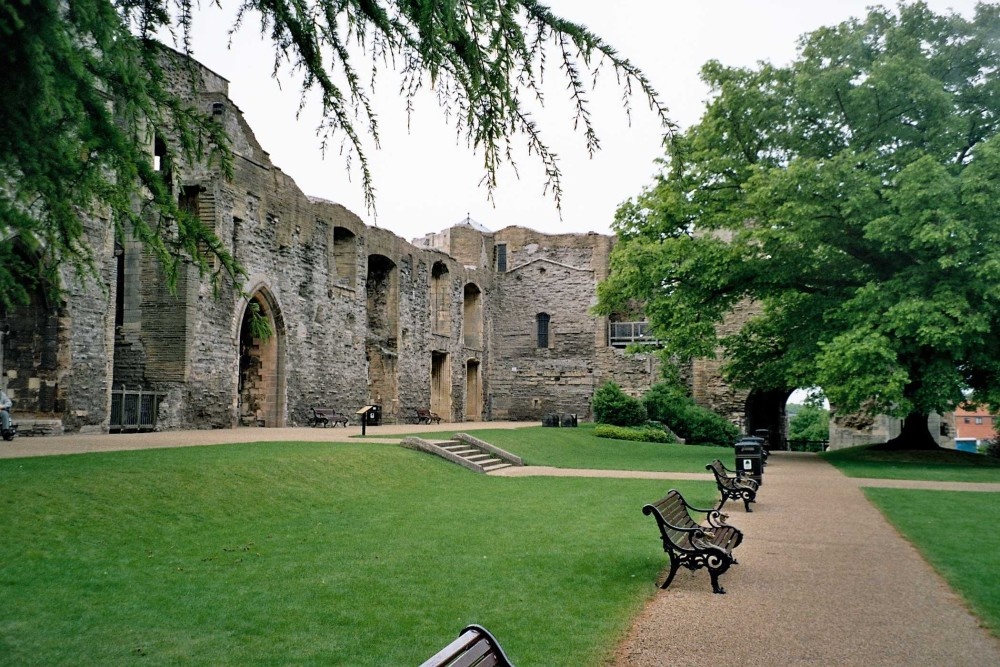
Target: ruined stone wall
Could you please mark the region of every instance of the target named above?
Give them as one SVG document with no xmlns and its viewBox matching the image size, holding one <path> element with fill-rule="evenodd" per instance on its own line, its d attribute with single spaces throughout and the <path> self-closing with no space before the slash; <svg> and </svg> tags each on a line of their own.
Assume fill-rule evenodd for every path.
<svg viewBox="0 0 1000 667">
<path fill-rule="evenodd" d="M 99 272 L 98 285 L 92 277 L 82 282 L 68 271 L 62 270 L 64 291 L 58 338 L 59 359 L 56 386 L 49 388 L 56 390 L 55 412 L 62 415 L 64 429 L 83 433 L 106 431 L 109 417 L 114 339 L 114 299 L 116 280 L 113 236 L 108 221 L 98 218 L 85 222 L 86 236 L 90 243 Z"/>
<path fill-rule="evenodd" d="M 596 283 L 606 272 L 610 243 L 608 238 L 597 235 L 569 235 L 549 236 L 518 226 L 496 232 L 493 243 L 507 246 L 507 272 L 497 275 L 496 295 L 492 305 L 494 370 L 491 401 L 493 417 L 499 419 L 537 419 L 549 412 L 568 412 L 591 418 L 591 399 L 596 388 L 607 381 L 615 381 L 631 394 L 639 395 L 655 381 L 658 368 L 653 358 L 646 355 L 630 355 L 607 346 L 606 320 L 589 313 L 596 300 Z M 538 313 L 549 315 L 547 346 L 539 346 Z"/>
<path fill-rule="evenodd" d="M 159 428 L 224 428 L 263 420 L 266 426 L 306 424 L 312 407 L 331 407 L 350 414 L 363 405 L 380 401 L 385 421 L 407 420 L 417 408 L 444 407 L 446 420 L 533 418 L 552 411 L 589 415 L 592 392 L 603 381 L 614 380 L 635 395 L 651 384 L 656 369 L 650 358 L 629 356 L 607 346 L 605 320 L 591 315 L 597 281 L 605 276 L 612 239 L 594 234 L 548 236 L 515 226 L 495 235 L 467 225 L 457 225 L 416 246 L 383 229 L 366 227 L 356 215 L 333 202 L 307 197 L 286 174 L 272 164 L 239 111 L 227 97 L 227 83 L 215 73 L 195 67 L 201 90 L 183 95 L 226 127 L 234 150 L 233 178 L 225 178 L 210 160 L 170 163 L 170 179 L 179 200 L 212 228 L 246 273 L 237 285 L 226 279 L 215 289 L 192 269 L 181 270 L 174 293 L 167 289 L 161 269 L 134 241 L 121 245 L 122 320 L 114 327 L 118 265 L 110 238 L 104 239 L 108 292 L 84 290 L 67 311 L 74 324 L 65 335 L 68 372 L 87 401 L 73 393 L 65 417 L 74 429 L 86 423 L 107 425 L 110 382 L 161 392 Z M 267 342 L 247 337 L 247 302 L 257 303 L 274 332 Z M 543 350 L 535 345 L 537 312 L 551 315 L 550 342 Z M 506 273 L 495 273 L 495 245 L 501 239 L 509 248 Z M 107 333 L 95 346 L 75 328 L 77 323 Z M 174 71 L 178 90 L 187 90 L 191 69 Z"/>
</svg>

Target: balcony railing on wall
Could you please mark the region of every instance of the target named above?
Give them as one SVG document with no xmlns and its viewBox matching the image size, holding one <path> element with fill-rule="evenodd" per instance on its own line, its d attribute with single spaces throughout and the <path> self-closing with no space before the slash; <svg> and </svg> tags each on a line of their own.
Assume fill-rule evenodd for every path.
<svg viewBox="0 0 1000 667">
<path fill-rule="evenodd" d="M 609 322 L 609 345 L 612 347 L 622 348 L 626 347 L 630 344 L 657 344 L 658 340 L 652 336 L 648 322 Z"/>
<path fill-rule="evenodd" d="M 163 395 L 152 391 L 136 390 L 128 390 L 123 384 L 121 388 L 112 388 L 111 414 L 109 428 L 110 432 L 124 432 L 147 431 L 155 430 L 159 403 Z"/>
</svg>

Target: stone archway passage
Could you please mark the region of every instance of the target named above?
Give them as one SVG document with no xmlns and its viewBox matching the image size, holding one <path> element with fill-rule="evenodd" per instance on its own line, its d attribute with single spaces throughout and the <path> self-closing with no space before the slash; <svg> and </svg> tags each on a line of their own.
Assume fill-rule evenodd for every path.
<svg viewBox="0 0 1000 667">
<path fill-rule="evenodd" d="M 791 391 L 782 389 L 765 391 L 755 390 L 751 391 L 746 401 L 746 408 L 744 421 L 746 434 L 755 435 L 757 431 L 767 430 L 767 440 L 769 449 L 774 450 L 783 448 L 786 435 L 785 422 L 785 406 Z"/>
<path fill-rule="evenodd" d="M 240 329 L 238 398 L 240 422 L 245 425 L 272 426 L 282 426 L 284 422 L 281 399 L 283 379 L 280 361 L 281 333 L 274 311 L 263 294 L 259 291 L 249 301 L 244 311 Z M 272 333 L 267 339 L 254 336 L 251 329 L 252 315 L 255 306 L 267 322 Z"/>
<path fill-rule="evenodd" d="M 478 421 L 482 419 L 482 395 L 480 373 L 480 365 L 478 361 L 474 360 L 469 360 L 466 365 L 466 404 L 465 419 L 471 421 Z"/>
<path fill-rule="evenodd" d="M 430 409 L 446 421 L 451 421 L 452 417 L 451 408 L 452 403 L 451 380 L 451 366 L 449 354 L 442 352 L 433 352 L 431 367 L 431 402 Z"/>
</svg>

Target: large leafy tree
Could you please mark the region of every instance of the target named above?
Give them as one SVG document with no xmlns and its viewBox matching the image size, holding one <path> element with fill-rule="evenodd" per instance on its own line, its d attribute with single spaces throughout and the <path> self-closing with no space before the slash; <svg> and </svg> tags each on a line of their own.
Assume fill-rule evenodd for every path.
<svg viewBox="0 0 1000 667">
<path fill-rule="evenodd" d="M 925 419 L 930 412 L 950 409 L 966 397 L 1000 407 L 1000 77 L 1000 6 L 978 5 L 974 19 L 932 13 L 922 2 L 891 9 L 873 8 L 863 17 L 801 37 L 797 58 L 784 68 L 764 63 L 750 70 L 708 62 L 701 73 L 714 94 L 701 121 L 669 143 L 662 172 L 655 184 L 619 209 L 615 223 L 619 236 L 610 279 L 600 286 L 599 310 L 612 314 L 640 301 L 667 353 L 681 359 L 723 353 L 729 378 L 741 386 L 766 390 L 821 385 L 837 411 L 905 416 L 903 434 L 892 444 L 910 447 L 935 446 Z M 756 315 L 736 333 L 721 334 L 719 324 L 736 306 L 749 304 Z"/>
<path fill-rule="evenodd" d="M 203 110 L 189 108 L 168 84 L 157 36 L 173 34 L 181 50 L 188 50 L 192 25 L 200 7 L 191 0 L 0 0 L 0 221 L 2 236 L 17 235 L 28 249 L 47 256 L 43 265 L 52 269 L 68 263 L 84 274 L 96 270 L 82 220 L 104 220 L 120 239 L 132 234 L 157 255 L 170 276 L 183 261 L 207 268 L 206 255 L 222 258 L 220 278 L 239 276 L 239 268 L 210 231 L 181 209 L 153 165 L 150 148 L 153 131 L 170 137 L 171 160 L 215 159 L 223 173 L 230 173 L 230 154 L 225 134 Z M 590 122 L 587 98 L 595 75 L 605 69 L 618 76 L 627 105 L 634 87 L 668 126 L 665 111 L 644 74 L 588 29 L 553 15 L 543 4 L 529 0 L 238 0 L 237 27 L 256 22 L 275 47 L 275 72 L 284 62 L 303 75 L 303 98 L 317 91 L 324 117 L 322 142 L 340 137 L 359 166 L 370 206 L 374 190 L 362 142 L 366 135 L 378 140 L 377 118 L 368 97 L 378 69 L 394 66 L 404 74 L 406 101 L 424 86 L 432 85 L 441 105 L 474 150 L 482 151 L 486 185 L 492 191 L 498 169 L 511 158 L 513 143 L 523 141 L 542 162 L 557 202 L 560 192 L 558 162 L 531 116 L 530 106 L 541 99 L 540 81 L 548 65 L 564 73 L 588 149 L 597 150 L 600 142 Z M 23 294 L 25 275 L 13 271 L 15 254 L 0 248 L 0 300 Z"/>
</svg>

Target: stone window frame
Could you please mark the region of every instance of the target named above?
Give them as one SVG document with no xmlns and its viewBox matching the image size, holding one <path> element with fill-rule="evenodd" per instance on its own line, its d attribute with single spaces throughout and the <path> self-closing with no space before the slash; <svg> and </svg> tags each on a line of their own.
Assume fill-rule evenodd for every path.
<svg viewBox="0 0 1000 667">
<path fill-rule="evenodd" d="M 551 344 L 551 317 L 548 313 L 540 312 L 535 315 L 536 325 L 536 347 L 540 349 L 548 349 Z"/>
<path fill-rule="evenodd" d="M 497 243 L 494 247 L 495 266 L 498 273 L 507 273 L 507 243 Z"/>
</svg>

